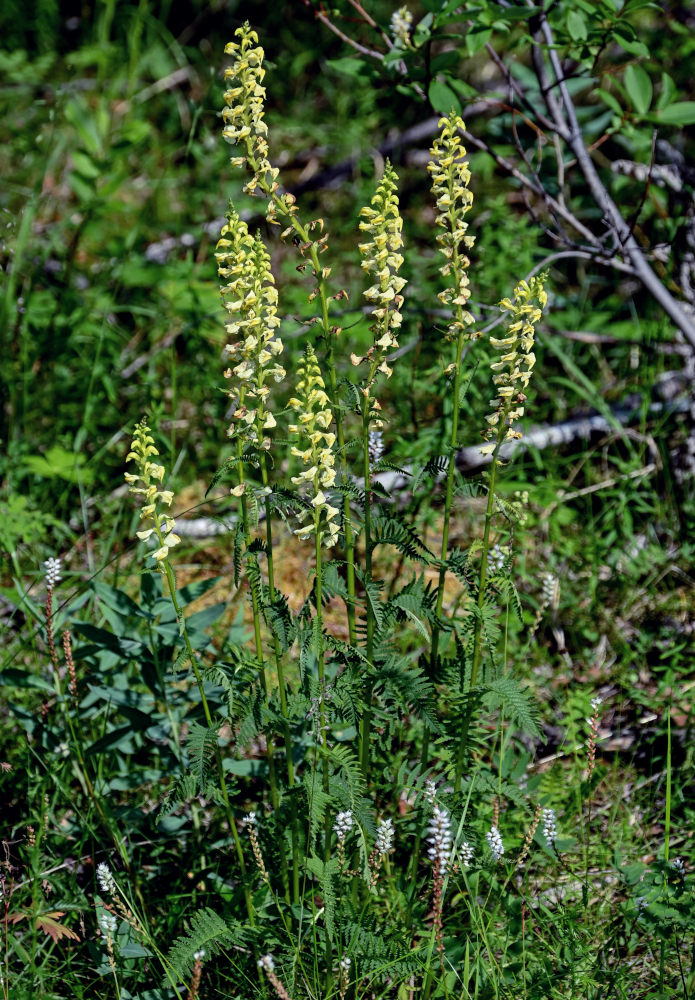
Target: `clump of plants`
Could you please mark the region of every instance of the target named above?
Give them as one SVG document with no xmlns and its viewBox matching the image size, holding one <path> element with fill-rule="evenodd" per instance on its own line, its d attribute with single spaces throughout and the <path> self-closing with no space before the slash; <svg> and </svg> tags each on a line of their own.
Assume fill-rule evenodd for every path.
<svg viewBox="0 0 695 1000">
<path fill-rule="evenodd" d="M 441 119 L 429 162 L 440 264 L 441 370 L 448 397 L 442 417 L 444 450 L 415 467 L 399 468 L 388 460 L 388 427 L 398 416 L 379 400 L 399 356 L 399 335 L 408 306 L 407 246 L 394 167 L 387 161 L 355 235 L 371 344 L 358 354 L 341 324 L 342 304 L 359 293 L 334 282 L 325 220 L 304 218 L 293 196 L 282 189 L 264 116 L 264 54 L 248 23 L 228 46 L 223 134 L 270 229 L 253 231 L 232 200 L 216 250 L 227 338 L 222 388 L 227 404 L 226 439 L 230 450 L 209 488 L 225 487 L 237 503 L 228 591 L 248 596 L 247 623 L 223 641 L 210 635 L 210 620 L 186 613 L 205 585 L 178 586 L 176 560 L 179 538 L 154 427 L 144 418 L 134 430 L 126 482 L 139 510 L 142 571 L 138 598 L 101 586 L 112 632 L 91 632 L 92 651 L 108 673 L 114 656 L 130 657 L 132 687 L 150 686 L 170 766 L 158 810 L 162 824 L 183 816 L 214 874 L 176 920 L 173 943 L 162 938 L 148 910 L 146 886 L 132 863 L 130 841 L 82 742 L 80 680 L 68 632 L 60 658 L 51 608 L 61 566 L 48 566 L 45 625 L 49 654 L 70 747 L 102 838 L 95 899 L 102 976 L 111 978 L 116 997 L 129 997 L 144 962 L 160 996 L 203 996 L 212 971 L 234 996 L 369 997 L 626 996 L 632 972 L 625 960 L 642 934 L 659 938 L 661 974 L 687 933 L 685 868 L 669 858 L 667 829 L 664 859 L 650 868 L 616 869 L 626 917 L 607 938 L 592 938 L 595 910 L 618 905 L 591 868 L 589 852 L 601 700 L 594 698 L 576 735 L 583 776 L 575 795 L 560 801 L 549 773 L 527 769 L 540 735 L 536 705 L 514 671 L 558 586 L 551 574 L 539 583 L 536 607 L 525 611 L 514 581 L 515 552 L 524 538 L 525 496 L 504 489 L 506 444 L 519 440 L 528 396 L 533 396 L 534 334 L 548 306 L 548 274 L 520 276 L 503 292 L 497 324 L 484 339 L 471 303 L 475 187 L 461 138 L 464 123 L 454 111 Z M 284 359 L 282 289 L 273 273 L 270 249 L 276 238 L 293 254 L 313 312 L 304 350 L 294 371 Z M 290 532 L 306 564 L 308 588 L 297 609 L 278 585 L 277 558 Z M 427 543 L 401 498 L 438 491 L 437 545 Z M 476 482 L 465 481 L 455 466 L 463 428 L 476 430 L 487 472 Z M 478 537 L 464 550 L 449 543 L 457 503 L 480 511 Z M 489 409 L 473 416 L 466 411 L 466 390 L 477 368 L 489 371 Z M 243 771 L 253 746 L 254 772 Z"/>
</svg>

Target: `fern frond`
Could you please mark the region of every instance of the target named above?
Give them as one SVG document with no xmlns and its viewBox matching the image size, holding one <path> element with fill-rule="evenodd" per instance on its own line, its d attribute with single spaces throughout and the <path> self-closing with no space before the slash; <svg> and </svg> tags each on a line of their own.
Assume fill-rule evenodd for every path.
<svg viewBox="0 0 695 1000">
<path fill-rule="evenodd" d="M 506 676 L 492 681 L 483 688 L 483 699 L 488 709 L 493 710 L 502 709 L 505 717 L 517 728 L 531 736 L 537 738 L 541 736 L 541 732 L 538 722 L 538 709 L 518 681 L 510 676 Z"/>
<path fill-rule="evenodd" d="M 248 938 L 246 928 L 236 921 L 231 927 L 211 908 L 203 908 L 195 913 L 190 919 L 188 933 L 179 937 L 170 948 L 166 959 L 185 983 L 191 975 L 195 961 L 194 954 L 203 950 L 208 955 L 217 954 L 222 948 L 244 943 Z"/>
<path fill-rule="evenodd" d="M 195 722 L 191 722 L 186 742 L 186 747 L 192 764 L 191 771 L 196 777 L 200 787 L 204 786 L 214 765 L 219 732 L 217 727 L 204 727 Z"/>
</svg>

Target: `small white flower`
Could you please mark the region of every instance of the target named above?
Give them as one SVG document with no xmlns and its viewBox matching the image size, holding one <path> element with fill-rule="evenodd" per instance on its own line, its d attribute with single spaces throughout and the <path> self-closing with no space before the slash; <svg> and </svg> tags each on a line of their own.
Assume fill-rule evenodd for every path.
<svg viewBox="0 0 695 1000">
<path fill-rule="evenodd" d="M 598 713 L 599 709 L 602 704 L 603 700 L 599 695 L 591 699 L 591 705 L 592 711 L 595 715 Z"/>
<path fill-rule="evenodd" d="M 542 597 L 545 604 L 550 604 L 554 598 L 558 581 L 556 576 L 551 573 L 546 573 L 543 578 Z"/>
<path fill-rule="evenodd" d="M 542 827 L 543 833 L 547 841 L 550 846 L 554 845 L 557 839 L 556 822 L 555 810 L 548 808 L 543 810 L 542 815 Z"/>
<path fill-rule="evenodd" d="M 377 827 L 377 833 L 375 845 L 375 849 L 379 855 L 385 855 L 391 850 L 395 834 L 392 819 L 379 820 Z"/>
<path fill-rule="evenodd" d="M 349 972 L 351 965 L 351 958 L 347 956 L 343 956 L 340 961 L 340 968 L 346 972 Z"/>
<path fill-rule="evenodd" d="M 501 836 L 497 827 L 493 825 L 491 829 L 486 835 L 486 838 L 494 859 L 496 861 L 500 860 L 504 853 L 504 847 Z"/>
<path fill-rule="evenodd" d="M 426 798 L 430 805 L 434 805 L 436 796 L 436 788 L 435 784 L 433 780 L 428 778 L 425 783 L 424 789 L 424 793 Z"/>
<path fill-rule="evenodd" d="M 49 558 L 44 562 L 45 572 L 45 584 L 48 589 L 52 589 L 61 579 L 61 562 L 60 558 Z"/>
<path fill-rule="evenodd" d="M 685 867 L 684 863 L 680 857 L 677 857 L 672 860 L 671 865 L 681 877 L 685 877 Z"/>
<path fill-rule="evenodd" d="M 353 827 L 354 823 L 353 815 L 351 810 L 337 813 L 333 829 L 340 841 L 344 841 L 347 835 Z"/>
<path fill-rule="evenodd" d="M 504 567 L 506 556 L 506 554 L 499 544 L 496 544 L 488 553 L 488 566 L 493 573 L 501 571 Z"/>
<path fill-rule="evenodd" d="M 474 855 L 474 847 L 465 841 L 461 844 L 460 851 L 460 863 L 463 868 L 470 868 Z"/>
<path fill-rule="evenodd" d="M 409 41 L 410 32 L 413 20 L 413 14 L 405 5 L 396 10 L 392 15 L 390 25 L 391 32 L 396 42 L 404 47 L 408 45 Z"/>
<path fill-rule="evenodd" d="M 101 909 L 98 914 L 98 924 L 103 934 L 108 937 L 113 938 L 116 931 L 118 921 L 116 916 L 108 911 Z"/>
<path fill-rule="evenodd" d="M 247 826 L 254 827 L 257 825 L 257 813 L 254 811 L 250 811 L 252 812 L 247 813 L 245 819 Z"/>
<path fill-rule="evenodd" d="M 195 961 L 201 961 L 206 958 L 206 954 L 205 949 L 201 949 L 194 953 L 193 957 Z"/>
<path fill-rule="evenodd" d="M 259 968 L 267 972 L 273 972 L 275 968 L 275 965 L 273 957 L 271 954 L 266 954 L 259 959 L 257 964 Z"/>
<path fill-rule="evenodd" d="M 110 869 L 106 863 L 102 862 L 97 866 L 96 874 L 102 893 L 107 895 L 116 893 L 116 884 Z"/>
<path fill-rule="evenodd" d="M 371 464 L 375 464 L 380 460 L 383 455 L 384 449 L 382 432 L 377 430 L 370 430 L 368 437 L 368 447 L 370 462 Z"/>
<path fill-rule="evenodd" d="M 452 843 L 451 822 L 448 812 L 435 803 L 433 811 L 433 815 L 427 830 L 429 847 L 427 853 L 434 863 L 438 865 L 440 874 L 445 876 L 451 856 Z"/>
</svg>

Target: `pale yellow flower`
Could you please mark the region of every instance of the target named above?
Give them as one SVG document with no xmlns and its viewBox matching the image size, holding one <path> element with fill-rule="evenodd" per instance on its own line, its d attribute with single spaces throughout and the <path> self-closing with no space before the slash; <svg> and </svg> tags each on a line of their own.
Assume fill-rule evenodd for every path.
<svg viewBox="0 0 695 1000">
<path fill-rule="evenodd" d="M 258 43 L 258 34 L 246 23 L 234 32 L 239 41 L 227 43 L 224 54 L 235 55 L 235 61 L 225 72 L 225 80 L 229 83 L 224 95 L 226 107 L 223 111 L 223 138 L 231 144 L 245 146 L 246 156 L 233 156 L 231 162 L 234 167 L 246 166 L 251 171 L 251 177 L 244 188 L 245 193 L 255 194 L 260 186 L 266 196 L 275 195 L 278 189 L 277 177 L 280 170 L 269 162 L 268 130 L 264 118 L 265 89 L 262 85 L 265 75 L 263 66 L 264 50 Z M 294 195 L 287 193 L 278 195 L 288 216 L 296 212 Z M 267 221 L 277 224 L 275 203 L 271 197 L 268 202 Z"/>
<path fill-rule="evenodd" d="M 365 358 L 350 357 L 354 365 L 366 360 L 370 363 L 370 385 L 379 370 L 389 378 L 391 371 L 385 360 L 387 353 L 398 347 L 397 332 L 402 322 L 401 308 L 403 304 L 402 290 L 407 281 L 398 274 L 404 259 L 400 251 L 403 245 L 402 232 L 403 226 L 397 193 L 397 175 L 387 160 L 383 177 L 369 206 L 361 208 L 359 228 L 369 238 L 358 246 L 362 257 L 361 266 L 370 276 L 374 283 L 364 293 L 365 298 L 372 306 L 374 346 Z"/>
<path fill-rule="evenodd" d="M 437 295 L 442 303 L 454 307 L 454 316 L 448 326 L 447 339 L 454 339 L 475 321 L 466 306 L 471 294 L 467 272 L 470 262 L 466 253 L 474 244 L 474 238 L 467 234 L 468 224 L 464 218 L 472 206 L 473 196 L 469 188 L 471 176 L 466 159 L 466 151 L 461 141 L 460 134 L 465 128 L 462 119 L 452 111 L 450 115 L 441 119 L 439 123 L 440 131 L 430 151 L 432 159 L 428 165 L 432 180 L 432 189 L 438 209 L 436 224 L 443 231 L 435 237 L 447 262 L 439 269 L 443 276 L 450 279 L 449 287 Z"/>
<path fill-rule="evenodd" d="M 291 480 L 296 485 L 311 484 L 313 492 L 310 502 L 314 509 L 318 522 L 319 541 L 328 547 L 335 545 L 339 535 L 339 510 L 328 502 L 323 488 L 330 488 L 335 480 L 335 456 L 334 451 L 335 435 L 328 430 L 332 419 L 330 404 L 314 350 L 310 345 L 305 350 L 304 359 L 298 370 L 297 395 L 289 401 L 289 406 L 296 413 L 297 423 L 290 425 L 290 433 L 294 434 L 301 440 L 299 446 L 292 446 L 291 451 L 294 456 L 301 458 L 307 467 Z M 316 530 L 316 521 L 314 518 L 295 532 L 300 538 L 309 537 Z M 306 510 L 304 516 L 312 516 Z"/>
<path fill-rule="evenodd" d="M 150 460 L 152 456 L 159 455 L 145 418 L 135 428 L 131 449 L 125 461 L 135 461 L 138 473 L 125 473 L 124 477 L 129 486 L 129 493 L 143 498 L 145 502 L 140 509 L 140 517 L 144 520 L 150 519 L 153 523 L 153 527 L 148 527 L 136 533 L 138 538 L 145 541 L 153 537 L 160 545 L 151 555 L 156 561 L 158 569 L 164 573 L 164 563 L 168 559 L 170 549 L 180 543 L 180 538 L 174 531 L 175 523 L 174 519 L 159 509 L 161 504 L 170 506 L 174 496 L 171 490 L 159 490 L 152 480 L 162 483 L 165 475 L 165 467 Z"/>
<path fill-rule="evenodd" d="M 505 297 L 499 304 L 501 309 L 508 314 L 505 337 L 499 338 L 490 337 L 490 344 L 502 353 L 500 360 L 491 364 L 498 399 L 490 400 L 494 410 L 486 419 L 488 425 L 483 436 L 492 442 L 481 448 L 481 454 L 491 454 L 500 442 L 521 438 L 522 434 L 511 426 L 524 415 L 525 391 L 528 385 L 535 362 L 534 343 L 536 325 L 540 320 L 548 297 L 543 285 L 547 277 L 545 273 L 530 279 L 528 283 L 523 280 L 515 287 L 513 301 Z"/>
<path fill-rule="evenodd" d="M 219 275 L 225 282 L 220 290 L 229 320 L 225 327 L 230 340 L 225 349 L 227 356 L 237 362 L 223 373 L 232 384 L 226 390 L 228 396 L 236 402 L 227 436 L 266 447 L 269 443 L 264 432 L 276 426 L 276 420 L 269 408 L 268 400 L 269 394 L 268 379 L 279 383 L 285 376 L 285 370 L 276 360 L 284 349 L 278 331 L 280 320 L 277 314 L 278 296 L 270 266 L 270 258 L 260 236 L 251 237 L 246 225 L 232 206 L 216 251 Z"/>
</svg>

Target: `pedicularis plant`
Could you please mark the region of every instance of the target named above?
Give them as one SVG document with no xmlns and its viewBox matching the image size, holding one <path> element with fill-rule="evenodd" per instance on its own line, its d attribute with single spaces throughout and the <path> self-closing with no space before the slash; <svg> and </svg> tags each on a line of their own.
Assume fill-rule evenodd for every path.
<svg viewBox="0 0 695 1000">
<path fill-rule="evenodd" d="M 392 416 L 378 397 L 396 362 L 399 332 L 407 307 L 403 222 L 399 211 L 398 176 L 388 161 L 370 204 L 361 209 L 355 251 L 367 278 L 363 294 L 373 333 L 372 347 L 359 357 L 338 325 L 338 305 L 349 293 L 332 281 L 329 240 L 322 219 L 304 219 L 293 197 L 280 187 L 265 123 L 263 49 L 247 23 L 228 46 L 223 137 L 236 148 L 231 166 L 245 174 L 245 191 L 259 198 L 266 220 L 297 256 L 315 312 L 300 365 L 288 373 L 283 366 L 282 307 L 263 236 L 250 231 L 232 203 L 216 249 L 228 338 L 224 379 L 232 452 L 215 477 L 238 499 L 232 588 L 248 592 L 250 639 L 218 650 L 184 612 L 190 588 L 178 591 L 174 563 L 177 534 L 153 432 L 144 420 L 135 430 L 127 479 L 144 524 L 138 534 L 160 574 L 146 572 L 150 635 L 166 635 L 168 664 L 153 650 L 178 770 L 162 812 L 193 811 L 196 829 L 218 817 L 225 833 L 214 844 L 219 892 L 182 920 L 181 935 L 168 951 L 149 934 L 140 896 L 123 883 L 133 877 L 125 841 L 113 838 L 128 875 L 99 866 L 99 923 L 119 996 L 119 925 L 161 961 L 165 994 L 197 996 L 209 961 L 220 963 L 233 996 L 324 997 L 551 996 L 558 965 L 531 937 L 559 934 L 548 888 L 548 869 L 566 879 L 567 964 L 581 952 L 583 983 L 601 982 L 609 994 L 615 971 L 607 941 L 589 958 L 578 942 L 591 905 L 587 854 L 559 833 L 539 774 L 526 783 L 520 739 L 539 736 L 532 700 L 513 675 L 508 625 L 510 610 L 524 620 L 511 574 L 525 500 L 500 493 L 502 444 L 521 435 L 520 422 L 532 384 L 534 331 L 547 304 L 546 275 L 519 280 L 500 302 L 502 335 L 491 336 L 490 411 L 461 420 L 465 390 L 485 346 L 478 321 L 469 308 L 474 183 L 461 141 L 462 121 L 454 112 L 441 120 L 429 162 L 446 320 L 441 339 L 442 368 L 452 399 L 445 429 L 446 450 L 420 469 L 397 470 L 383 455 L 382 429 Z M 382 482 L 384 472 L 397 472 L 411 493 L 439 482 L 444 499 L 437 550 L 427 546 Z M 288 525 L 310 568 L 310 591 L 296 612 L 278 587 L 276 569 L 279 531 L 286 547 Z M 480 537 L 465 552 L 449 545 L 455 499 L 483 495 Z M 599 702 L 588 726 L 586 782 L 564 818 L 565 827 L 590 824 Z M 489 470 L 475 488 L 460 481 L 454 460 L 463 433 L 477 436 Z M 262 757 L 253 782 L 237 778 L 234 765 L 252 742 Z M 409 567 L 388 590 L 380 573 L 394 555 Z M 529 641 L 553 592 L 553 580 L 546 580 Z M 661 896 L 678 881 L 672 871 L 646 891 Z M 290 391 L 286 410 L 277 403 L 277 385 Z M 646 894 L 635 910 L 634 927 L 650 902 Z"/>
</svg>

